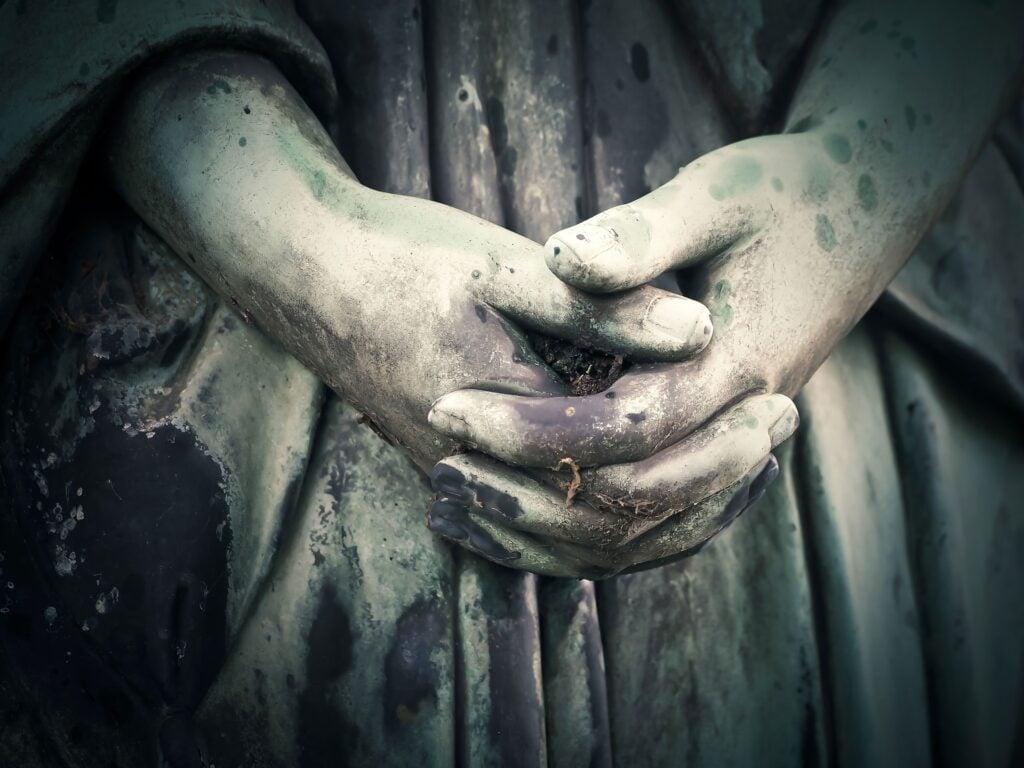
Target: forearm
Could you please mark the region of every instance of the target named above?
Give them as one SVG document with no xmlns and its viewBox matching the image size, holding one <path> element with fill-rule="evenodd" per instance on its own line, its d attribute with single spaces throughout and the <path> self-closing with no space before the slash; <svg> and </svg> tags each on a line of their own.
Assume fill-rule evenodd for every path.
<svg viewBox="0 0 1024 768">
<path fill-rule="evenodd" d="M 731 281 L 736 318 L 746 314 L 757 326 L 756 350 L 735 352 L 740 371 L 747 356 L 749 369 L 768 373 L 763 386 L 795 395 L 836 344 L 876 301 L 952 196 L 1007 99 L 1018 86 L 1024 50 L 1023 4 L 999 1 L 992 9 L 951 0 L 936 2 L 863 0 L 844 4 L 834 16 L 809 61 L 793 101 L 787 125 L 788 136 L 778 137 L 764 154 L 780 153 L 774 164 L 782 190 L 773 192 L 762 237 L 778 238 L 771 261 L 755 257 L 749 265 L 712 270 L 710 290 L 723 279 Z M 766 285 L 772 285 L 777 305 L 759 309 Z M 792 161 L 784 158 L 792 146 Z"/>
<path fill-rule="evenodd" d="M 810 58 L 788 113 L 786 131 L 809 131 L 819 137 L 827 154 L 846 172 L 837 178 L 838 194 L 850 193 L 850 216 L 833 224 L 874 242 L 858 256 L 878 277 L 870 290 L 880 292 L 951 197 L 1009 97 L 1018 93 L 1024 56 L 1024 4 L 1016 0 L 997 0 L 990 4 L 952 0 L 850 0 L 839 7 Z"/>
<path fill-rule="evenodd" d="M 347 332 L 358 322 L 352 284 L 358 282 L 360 237 L 354 223 L 367 201 L 367 191 L 357 183 L 318 122 L 272 64 L 250 54 L 217 52 L 192 56 L 148 75 L 125 99 L 110 140 L 113 181 L 126 200 L 155 231 L 215 289 L 231 301 L 246 320 L 252 320 L 334 386 L 344 358 Z"/>
</svg>

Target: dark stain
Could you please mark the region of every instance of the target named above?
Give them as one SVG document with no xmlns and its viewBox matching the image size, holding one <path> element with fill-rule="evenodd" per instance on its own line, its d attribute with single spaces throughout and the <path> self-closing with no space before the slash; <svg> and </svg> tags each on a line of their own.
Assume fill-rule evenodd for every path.
<svg viewBox="0 0 1024 768">
<path fill-rule="evenodd" d="M 487 315 L 486 311 L 484 307 L 478 304 L 474 305 L 474 311 L 477 317 L 481 323 L 487 323 Z"/>
<path fill-rule="evenodd" d="M 596 135 L 601 138 L 605 138 L 612 134 L 612 130 L 611 123 L 607 112 L 601 109 L 598 109 L 596 115 L 596 123 L 595 125 Z"/>
<path fill-rule="evenodd" d="M 554 56 L 558 54 L 559 43 L 557 34 L 552 34 L 548 39 L 546 45 L 546 51 L 549 56 Z"/>
<path fill-rule="evenodd" d="M 359 729 L 340 712 L 334 694 L 335 683 L 353 666 L 354 633 L 349 618 L 332 585 L 328 583 L 322 587 L 315 615 L 310 630 L 306 655 L 306 686 L 298 698 L 298 741 L 301 768 L 330 768 L 351 763 L 359 737 Z"/>
<path fill-rule="evenodd" d="M 816 732 L 816 710 L 808 700 L 804 705 L 804 712 L 801 730 L 801 765 L 805 768 L 818 768 L 821 764 L 821 759 Z"/>
<path fill-rule="evenodd" d="M 501 154 L 499 158 L 498 169 L 501 174 L 507 178 L 514 175 L 517 167 L 518 154 L 516 148 L 509 146 Z"/>
<path fill-rule="evenodd" d="M 863 210 L 867 212 L 872 212 L 878 207 L 878 193 L 871 175 L 863 174 L 858 178 L 857 193 L 858 203 Z"/>
<path fill-rule="evenodd" d="M 430 476 L 431 486 L 434 492 L 468 503 L 472 500 L 472 494 L 468 489 L 468 484 L 464 474 L 458 470 L 446 464 L 438 463 L 432 470 Z"/>
<path fill-rule="evenodd" d="M 465 506 L 446 499 L 441 499 L 433 503 L 428 513 L 428 528 L 439 535 L 462 544 L 479 555 L 499 563 L 516 560 L 521 557 L 521 552 L 508 550 L 470 517 Z"/>
<path fill-rule="evenodd" d="M 508 144 L 508 134 L 504 108 L 502 101 L 492 96 L 486 99 L 484 103 L 485 118 L 488 126 L 493 151 L 496 157 L 504 151 Z"/>
<path fill-rule="evenodd" d="M 404 725 L 430 716 L 437 706 L 440 681 L 437 667 L 431 655 L 446 644 L 449 616 L 443 605 L 435 600 L 420 598 L 403 611 L 395 627 L 395 634 L 385 658 L 385 676 L 383 702 L 385 727 L 392 732 L 400 730 Z"/>
<path fill-rule="evenodd" d="M 460 89 L 458 92 L 457 97 L 460 102 L 466 102 L 469 97 L 468 91 L 464 89 Z"/>
<path fill-rule="evenodd" d="M 861 34 L 868 34 L 877 29 L 878 25 L 878 21 L 873 19 L 866 22 L 861 26 L 859 30 Z"/>
<path fill-rule="evenodd" d="M 647 50 L 641 43 L 637 42 L 632 45 L 630 49 L 630 64 L 634 75 L 639 82 L 644 83 L 650 79 L 650 64 Z"/>
<path fill-rule="evenodd" d="M 491 706 L 488 721 L 488 736 L 497 753 L 499 764 L 513 768 L 538 765 L 538 755 L 543 754 L 544 734 L 543 703 L 533 671 L 533 662 L 538 651 L 539 627 L 531 610 L 534 582 L 531 575 L 505 569 L 496 569 L 489 574 L 486 586 L 487 634 L 489 666 L 488 683 Z"/>
<path fill-rule="evenodd" d="M 641 412 L 639 413 L 627 413 L 626 418 L 630 420 L 632 423 L 637 424 L 646 420 L 646 414 Z"/>
<path fill-rule="evenodd" d="M 474 485 L 476 499 L 487 508 L 497 511 L 503 516 L 510 519 L 514 519 L 522 516 L 522 509 L 517 498 L 485 484 Z"/>
<path fill-rule="evenodd" d="M 916 126 L 917 119 L 916 112 L 912 107 L 908 105 L 905 108 L 904 114 L 906 123 L 909 131 L 914 131 Z"/>
</svg>

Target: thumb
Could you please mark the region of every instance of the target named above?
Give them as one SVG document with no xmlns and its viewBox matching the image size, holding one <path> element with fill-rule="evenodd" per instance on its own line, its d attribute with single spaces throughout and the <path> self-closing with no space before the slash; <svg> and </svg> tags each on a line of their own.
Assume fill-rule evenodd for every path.
<svg viewBox="0 0 1024 768">
<path fill-rule="evenodd" d="M 545 243 L 547 265 L 560 279 L 580 289 L 592 292 L 618 291 L 644 284 L 669 270 L 685 267 L 716 255 L 758 228 L 764 210 L 753 193 L 761 184 L 762 173 L 759 162 L 733 147 L 726 157 L 710 156 L 683 169 L 672 181 L 631 203 L 612 208 L 574 226 L 557 232 Z"/>
</svg>

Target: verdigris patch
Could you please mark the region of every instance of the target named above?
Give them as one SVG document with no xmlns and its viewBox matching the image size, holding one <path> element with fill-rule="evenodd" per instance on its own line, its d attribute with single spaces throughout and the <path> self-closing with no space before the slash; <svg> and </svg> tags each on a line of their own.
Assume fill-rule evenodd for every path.
<svg viewBox="0 0 1024 768">
<path fill-rule="evenodd" d="M 716 200 L 721 201 L 753 189 L 761 182 L 763 175 L 763 170 L 760 162 L 752 158 L 743 156 L 730 158 L 724 161 L 716 178 L 709 186 L 709 194 Z"/>
<path fill-rule="evenodd" d="M 731 295 L 731 287 L 729 281 L 723 280 L 715 284 L 710 302 L 708 307 L 716 326 L 724 327 L 730 325 L 733 318 L 733 309 L 729 303 L 729 299 Z"/>
<path fill-rule="evenodd" d="M 818 244 L 825 252 L 831 252 L 837 246 L 837 241 L 833 227 L 828 217 L 823 214 L 817 214 L 815 230 L 816 238 Z"/>
<path fill-rule="evenodd" d="M 857 197 L 859 205 L 864 211 L 869 212 L 873 211 L 877 208 L 878 202 L 878 196 L 877 189 L 871 176 L 863 174 L 858 178 L 857 193 Z"/>
<path fill-rule="evenodd" d="M 841 164 L 846 164 L 852 159 L 852 148 L 848 139 L 840 134 L 829 134 L 823 140 L 825 149 L 830 158 L 835 162 Z"/>
</svg>

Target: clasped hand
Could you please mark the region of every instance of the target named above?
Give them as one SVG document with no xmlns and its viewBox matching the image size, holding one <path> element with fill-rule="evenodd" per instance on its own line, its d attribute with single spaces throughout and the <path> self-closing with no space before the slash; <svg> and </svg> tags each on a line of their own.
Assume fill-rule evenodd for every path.
<svg viewBox="0 0 1024 768">
<path fill-rule="evenodd" d="M 551 237 L 545 247 L 547 266 L 567 284 L 591 294 L 627 299 L 637 288 L 668 270 L 682 270 L 684 284 L 709 307 L 716 331 L 708 347 L 677 363 L 637 363 L 605 392 L 582 397 L 561 396 L 527 397 L 471 390 L 448 393 L 434 404 L 428 417 L 433 428 L 474 448 L 476 452 L 449 457 L 434 468 L 431 481 L 438 496 L 427 517 L 430 529 L 496 562 L 545 574 L 598 577 L 655 565 L 695 551 L 757 499 L 779 471 L 772 451 L 795 431 L 799 417 L 790 399 L 872 301 L 878 280 L 868 280 L 856 270 L 860 254 L 886 249 L 871 219 L 885 214 L 867 176 L 851 172 L 852 147 L 828 133 L 812 132 L 756 138 L 715 151 L 682 170 L 674 180 L 634 203 L 616 208 Z"/>
</svg>

